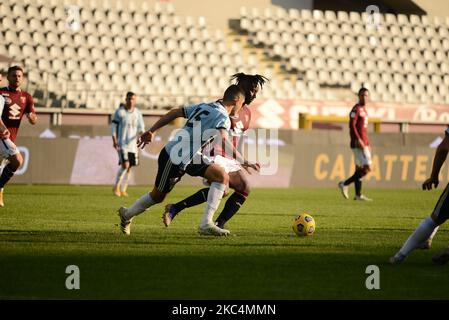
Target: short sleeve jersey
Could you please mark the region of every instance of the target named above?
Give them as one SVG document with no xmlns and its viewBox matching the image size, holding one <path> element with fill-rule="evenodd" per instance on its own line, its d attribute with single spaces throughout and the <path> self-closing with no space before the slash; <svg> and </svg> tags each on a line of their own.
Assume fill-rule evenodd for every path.
<svg viewBox="0 0 449 320">
<path fill-rule="evenodd" d="M 128 152 L 137 153 L 138 150 L 137 145 L 137 140 L 139 133 L 145 132 L 145 127 L 142 115 L 140 111 L 136 107 L 131 112 L 122 106 L 117 109 L 113 116 L 112 121 L 112 134 L 117 136 L 117 142 L 121 149 Z"/>
<path fill-rule="evenodd" d="M 360 148 L 359 141 L 360 139 L 365 146 L 369 146 L 368 133 L 367 134 L 368 124 L 368 114 L 365 107 L 358 104 L 356 104 L 352 109 L 350 113 L 349 125 L 350 135 L 350 148 Z"/>
<path fill-rule="evenodd" d="M 0 88 L 0 94 L 4 100 L 4 104 L 2 113 L 1 117 L 3 122 L 8 129 L 10 133 L 10 137 L 11 141 L 15 142 L 23 115 L 30 113 L 35 113 L 34 104 L 32 96 L 26 92 L 19 90 L 16 91 L 9 88 L 10 87 Z"/>
<path fill-rule="evenodd" d="M 187 120 L 183 128 L 177 131 L 174 137 L 166 144 L 165 149 L 170 156 L 171 161 L 176 165 L 179 165 L 183 170 L 191 162 L 195 154 L 200 151 L 203 147 L 217 136 L 220 129 L 229 131 L 231 126 L 231 122 L 227 111 L 221 102 L 214 102 L 210 103 L 204 103 L 183 108 L 184 116 Z"/>
</svg>

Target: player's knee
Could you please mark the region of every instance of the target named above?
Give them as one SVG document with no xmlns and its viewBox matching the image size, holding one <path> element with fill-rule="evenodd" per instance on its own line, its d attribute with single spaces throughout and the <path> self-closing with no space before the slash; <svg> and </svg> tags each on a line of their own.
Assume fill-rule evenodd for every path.
<svg viewBox="0 0 449 320">
<path fill-rule="evenodd" d="M 229 177 L 227 173 L 220 167 L 216 166 L 212 167 L 211 167 L 213 171 L 211 173 L 211 178 L 207 177 L 210 182 L 214 182 L 221 183 L 227 185 L 229 184 Z"/>
<path fill-rule="evenodd" d="M 249 195 L 250 191 L 251 191 L 251 187 L 249 181 L 245 178 L 243 178 L 242 180 L 241 178 L 238 188 L 236 188 L 236 191 L 240 193 Z"/>
<path fill-rule="evenodd" d="M 243 182 L 243 192 L 247 194 L 245 195 L 249 195 L 251 191 L 251 187 L 250 182 L 246 179 L 244 179 Z"/>
<path fill-rule="evenodd" d="M 226 185 L 230 184 L 229 183 L 229 177 L 227 173 L 223 171 L 220 174 L 220 180 L 222 181 L 218 181 Z"/>
<path fill-rule="evenodd" d="M 367 172 L 366 171 L 365 167 L 357 167 L 356 169 L 356 173 L 359 178 L 361 178 L 366 175 Z"/>
<path fill-rule="evenodd" d="M 16 170 L 20 167 L 22 166 L 23 162 L 23 158 L 21 154 L 19 153 L 13 157 L 9 159 L 9 165 L 11 169 L 15 171 Z"/>
</svg>

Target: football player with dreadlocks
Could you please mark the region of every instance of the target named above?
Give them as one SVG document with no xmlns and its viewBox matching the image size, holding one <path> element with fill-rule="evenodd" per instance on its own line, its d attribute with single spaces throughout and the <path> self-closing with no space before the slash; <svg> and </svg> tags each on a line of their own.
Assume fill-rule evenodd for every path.
<svg viewBox="0 0 449 320">
<path fill-rule="evenodd" d="M 246 200 L 250 192 L 250 186 L 247 178 L 241 165 L 235 160 L 233 156 L 228 154 L 217 144 L 210 154 L 211 158 L 210 161 L 223 167 L 229 175 L 229 187 L 234 188 L 234 193 L 228 198 L 222 211 L 215 222 L 218 227 L 223 229 L 226 222 L 230 220 L 237 212 Z M 240 139 L 249 127 L 251 119 L 251 113 L 249 106 L 268 79 L 260 75 L 250 75 L 242 73 L 237 73 L 231 77 L 231 81 L 235 81 L 235 84 L 242 88 L 245 93 L 245 104 L 236 115 L 230 116 L 231 122 L 231 135 L 233 144 L 237 149 Z M 187 198 L 175 204 L 168 204 L 162 217 L 164 225 L 168 227 L 174 218 L 184 209 L 206 202 L 208 196 L 209 188 L 204 188 Z"/>
</svg>

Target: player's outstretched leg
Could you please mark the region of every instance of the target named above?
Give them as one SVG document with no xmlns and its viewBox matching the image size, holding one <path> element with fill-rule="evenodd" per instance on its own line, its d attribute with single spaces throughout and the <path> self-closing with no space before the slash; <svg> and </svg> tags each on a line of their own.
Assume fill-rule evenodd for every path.
<svg viewBox="0 0 449 320">
<path fill-rule="evenodd" d="M 430 236 L 438 225 L 431 217 L 426 217 L 407 240 L 402 247 L 394 256 L 390 258 L 390 264 L 399 264 L 403 262 L 410 253 L 413 250 L 430 237 Z"/>
<path fill-rule="evenodd" d="M 158 191 L 155 187 L 151 193 L 146 193 L 133 204 L 129 208 L 121 207 L 118 212 L 120 219 L 120 228 L 122 232 L 128 235 L 130 234 L 130 229 L 131 223 L 133 218 L 148 209 L 155 204 L 162 202 L 165 197 L 165 194 Z"/>
<path fill-rule="evenodd" d="M 194 194 L 186 198 L 175 204 L 168 204 L 165 208 L 165 210 L 162 216 L 162 219 L 165 226 L 168 227 L 172 221 L 176 216 L 178 214 L 183 210 L 200 204 L 206 202 L 208 196 L 209 188 L 205 188 L 200 190 Z"/>
</svg>

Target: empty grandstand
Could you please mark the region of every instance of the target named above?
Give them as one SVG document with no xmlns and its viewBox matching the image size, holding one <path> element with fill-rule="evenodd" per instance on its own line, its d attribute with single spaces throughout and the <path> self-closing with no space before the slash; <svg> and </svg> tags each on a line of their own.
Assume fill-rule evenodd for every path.
<svg viewBox="0 0 449 320">
<path fill-rule="evenodd" d="M 380 103 L 444 105 L 449 103 L 449 25 L 448 12 L 427 1 L 377 1 L 378 13 L 365 12 L 368 2 L 327 1 L 281 1 L 255 0 L 244 2 L 232 0 L 217 13 L 210 2 L 157 1 L 117 2 L 99 1 L 26 0 L 22 1 L 5 0 L 0 3 L 0 22 L 1 28 L 0 55 L 24 65 L 28 73 L 28 87 L 42 108 L 55 108 L 112 111 L 118 104 L 125 90 L 138 92 L 140 108 L 151 110 L 165 109 L 219 96 L 234 72 L 260 73 L 271 79 L 259 98 L 276 100 L 282 105 L 284 100 L 345 102 L 354 100 L 354 93 L 362 84 L 370 88 L 372 101 Z M 226 22 L 220 24 L 218 16 Z"/>
</svg>

